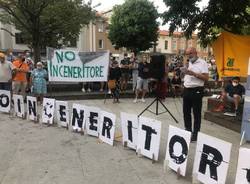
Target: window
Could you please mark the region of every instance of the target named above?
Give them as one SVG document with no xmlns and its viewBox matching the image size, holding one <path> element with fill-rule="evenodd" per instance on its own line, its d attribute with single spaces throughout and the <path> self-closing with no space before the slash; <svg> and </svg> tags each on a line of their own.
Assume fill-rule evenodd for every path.
<svg viewBox="0 0 250 184">
<path fill-rule="evenodd" d="M 185 42 L 186 41 L 182 40 L 180 42 L 180 49 L 183 50 L 185 49 Z"/>
<path fill-rule="evenodd" d="M 104 30 L 104 24 L 103 23 L 99 23 L 98 26 L 98 32 L 103 32 Z"/>
<path fill-rule="evenodd" d="M 26 43 L 24 37 L 22 33 L 15 33 L 15 40 L 16 44 L 26 44 L 27 42 Z"/>
<path fill-rule="evenodd" d="M 103 40 L 99 40 L 98 44 L 99 48 L 99 49 L 103 49 Z"/>
<path fill-rule="evenodd" d="M 105 28 L 107 34 L 108 32 L 109 34 L 109 26 L 111 25 L 107 24 Z"/>
<path fill-rule="evenodd" d="M 172 49 L 175 50 L 177 49 L 177 41 L 175 39 L 173 42 Z"/>
<path fill-rule="evenodd" d="M 168 50 L 168 41 L 165 41 L 165 50 Z"/>
</svg>

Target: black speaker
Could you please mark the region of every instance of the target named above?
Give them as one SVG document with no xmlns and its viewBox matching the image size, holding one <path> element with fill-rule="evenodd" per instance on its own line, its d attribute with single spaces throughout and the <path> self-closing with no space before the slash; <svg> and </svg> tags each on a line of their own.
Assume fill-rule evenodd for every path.
<svg viewBox="0 0 250 184">
<path fill-rule="evenodd" d="M 150 77 L 158 80 L 162 80 L 164 78 L 165 72 L 165 55 L 161 54 L 156 54 L 151 56 L 150 67 Z"/>
</svg>

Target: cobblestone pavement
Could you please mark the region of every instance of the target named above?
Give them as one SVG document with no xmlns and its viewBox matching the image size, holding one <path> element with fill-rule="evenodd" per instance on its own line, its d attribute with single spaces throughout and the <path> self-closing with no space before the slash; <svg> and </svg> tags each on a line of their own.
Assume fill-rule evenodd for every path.
<svg viewBox="0 0 250 184">
<path fill-rule="evenodd" d="M 98 139 L 87 135 L 81 135 L 70 131 L 64 128 L 57 127 L 57 125 L 49 127 L 41 124 L 35 124 L 30 121 L 12 117 L 7 114 L 0 113 L 0 184 L 80 184 L 78 183 L 108 184 L 112 183 L 117 184 L 127 183 L 131 184 L 135 183 L 152 184 L 180 184 L 191 183 L 192 179 L 192 169 L 194 158 L 194 154 L 196 145 L 192 142 L 190 150 L 190 156 L 188 162 L 187 177 L 177 178 L 176 173 L 170 170 L 164 172 L 163 165 L 165 154 L 168 131 L 168 125 L 172 125 L 183 128 L 182 109 L 182 100 L 170 98 L 164 102 L 180 123 L 176 124 L 167 113 L 157 116 L 147 112 L 143 115 L 155 119 L 162 121 L 162 132 L 160 150 L 159 161 L 153 164 L 149 159 L 142 157 L 138 157 L 133 150 L 124 149 L 120 141 L 116 141 L 113 147 L 104 143 L 98 142 Z M 205 133 L 232 143 L 231 160 L 226 184 L 233 184 L 236 172 L 238 153 L 240 138 L 240 134 L 214 124 L 203 119 L 201 131 Z M 103 100 L 70 101 L 70 104 L 77 103 L 99 107 L 103 110 L 117 114 L 117 123 L 116 132 L 120 133 L 120 112 L 138 114 L 154 99 L 147 99 L 147 103 L 139 103 L 133 104 L 132 99 L 121 99 L 121 103 L 114 105 L 110 99 L 104 104 Z M 204 107 L 206 107 L 206 100 L 204 97 Z"/>
</svg>

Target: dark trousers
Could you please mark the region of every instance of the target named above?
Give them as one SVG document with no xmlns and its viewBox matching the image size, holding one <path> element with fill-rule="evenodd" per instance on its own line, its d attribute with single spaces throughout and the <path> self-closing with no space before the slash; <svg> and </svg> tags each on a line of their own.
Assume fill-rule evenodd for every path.
<svg viewBox="0 0 250 184">
<path fill-rule="evenodd" d="M 0 82 L 0 90 L 11 90 L 12 86 L 12 83 L 10 82 Z"/>
<path fill-rule="evenodd" d="M 201 123 L 201 119 L 202 101 L 204 87 L 197 87 L 195 88 L 184 88 L 183 97 L 183 107 L 184 121 L 185 129 L 188 131 L 192 132 L 197 135 L 197 134 L 200 130 Z M 191 110 L 193 110 L 194 124 L 193 130 L 192 127 L 192 121 Z"/>
<path fill-rule="evenodd" d="M 120 84 L 117 80 L 115 86 L 115 88 L 110 90 L 112 91 L 111 92 L 113 96 L 113 99 L 119 100 L 120 92 Z"/>
</svg>

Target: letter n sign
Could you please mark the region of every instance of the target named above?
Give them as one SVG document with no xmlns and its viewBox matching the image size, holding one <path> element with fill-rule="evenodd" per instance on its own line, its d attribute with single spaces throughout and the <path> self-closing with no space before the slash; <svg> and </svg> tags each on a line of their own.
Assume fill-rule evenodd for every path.
<svg viewBox="0 0 250 184">
<path fill-rule="evenodd" d="M 199 132 L 198 137 L 194 166 L 193 174 L 195 178 L 196 177 L 197 180 L 206 184 L 220 183 L 221 184 L 226 183 L 226 179 L 228 167 L 230 159 L 230 155 L 231 149 L 232 144 L 216 138 L 207 135 Z"/>
<path fill-rule="evenodd" d="M 69 109 L 68 102 L 64 101 L 56 101 L 56 112 L 57 122 L 60 126 L 65 127 L 67 127 L 69 124 Z"/>
</svg>

